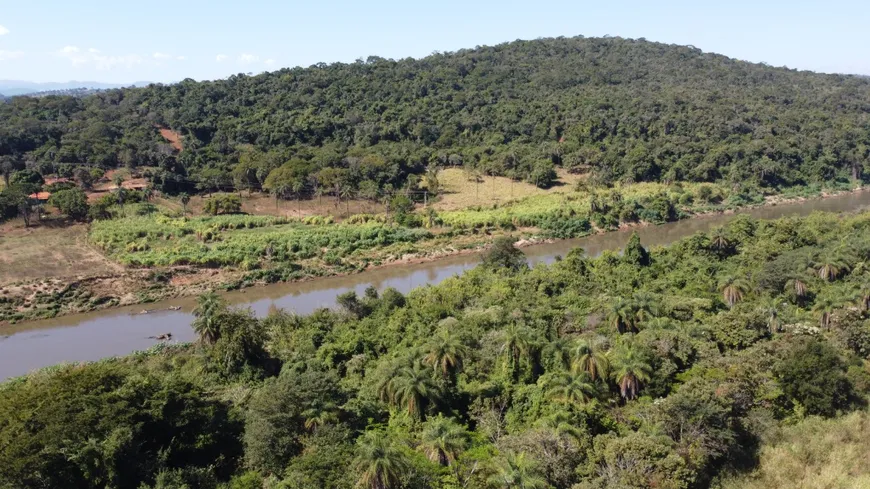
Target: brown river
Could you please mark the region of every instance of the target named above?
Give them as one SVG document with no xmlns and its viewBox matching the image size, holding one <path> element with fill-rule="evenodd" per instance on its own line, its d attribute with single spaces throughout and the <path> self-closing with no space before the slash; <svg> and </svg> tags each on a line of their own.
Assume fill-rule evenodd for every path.
<svg viewBox="0 0 870 489">
<path fill-rule="evenodd" d="M 188 342 L 196 339 L 190 326 L 195 298 L 185 298 L 150 304 L 131 306 L 0 327 L 0 380 L 25 374 L 31 370 L 64 362 L 91 361 L 149 348 L 158 342 L 150 337 L 172 332 L 174 342 Z M 480 255 L 460 255 L 424 263 L 389 266 L 349 276 L 327 278 L 304 282 L 269 285 L 226 293 L 225 297 L 233 305 L 252 308 L 258 315 L 265 315 L 272 306 L 305 315 L 318 308 L 334 306 L 336 296 L 352 289 L 361 294 L 370 284 L 380 290 L 390 287 L 406 292 L 414 288 L 439 282 L 476 266 L 480 260 Z M 870 192 L 865 191 L 828 198 L 759 208 L 738 212 L 765 219 L 808 214 L 814 211 L 844 212 L 870 207 Z M 573 247 L 582 246 L 589 256 L 596 256 L 605 250 L 622 249 L 632 230 L 606 233 L 582 238 L 532 246 L 523 249 L 532 265 L 552 262 L 556 256 L 565 256 Z M 665 245 L 692 234 L 719 226 L 734 218 L 735 214 L 723 214 L 695 218 L 663 225 L 636 228 L 642 242 L 646 247 Z M 147 314 L 139 314 L 144 309 L 155 311 Z M 168 310 L 169 306 L 182 308 L 176 311 Z"/>
</svg>

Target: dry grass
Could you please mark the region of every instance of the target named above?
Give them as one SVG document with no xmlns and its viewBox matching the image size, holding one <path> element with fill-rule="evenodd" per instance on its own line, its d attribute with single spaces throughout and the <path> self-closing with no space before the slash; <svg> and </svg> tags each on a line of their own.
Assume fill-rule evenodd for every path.
<svg viewBox="0 0 870 489">
<path fill-rule="evenodd" d="M 301 201 L 291 200 L 276 200 L 267 194 L 242 192 L 242 212 L 254 215 L 270 215 L 288 217 L 303 217 L 313 215 L 329 215 L 339 219 L 351 215 L 365 213 L 383 213 L 385 209 L 382 205 L 367 201 L 353 200 L 349 203 L 342 201 L 340 205 L 336 205 L 336 198 L 328 196 Z M 204 203 L 208 196 L 192 196 L 187 208 L 188 214 L 196 216 L 204 214 L 203 209 Z M 153 199 L 153 203 L 177 211 L 182 210 L 182 206 L 178 197 L 160 197 Z"/>
<path fill-rule="evenodd" d="M 6 285 L 17 282 L 53 278 L 71 278 L 81 276 L 91 276 L 115 271 L 119 268 L 86 244 L 87 227 L 81 224 L 59 227 L 42 226 L 25 228 L 20 220 L 4 224 L 0 231 L 0 285 Z"/>
<path fill-rule="evenodd" d="M 441 171 L 438 176 L 442 191 L 442 197 L 434 206 L 436 210 L 457 210 L 479 205 L 484 206 L 515 200 L 530 196 L 573 192 L 576 184 L 584 176 L 571 174 L 563 170 L 558 170 L 559 182 L 549 189 L 541 189 L 531 184 L 523 182 L 515 182 L 508 178 L 483 176 L 478 184 L 471 180 L 462 169 L 452 168 Z"/>
<path fill-rule="evenodd" d="M 786 428 L 776 439 L 762 448 L 759 468 L 751 475 L 728 480 L 721 484 L 720 489 L 870 489 L 870 415 L 866 412 L 857 412 L 836 420 L 808 419 L 794 426 Z"/>
</svg>

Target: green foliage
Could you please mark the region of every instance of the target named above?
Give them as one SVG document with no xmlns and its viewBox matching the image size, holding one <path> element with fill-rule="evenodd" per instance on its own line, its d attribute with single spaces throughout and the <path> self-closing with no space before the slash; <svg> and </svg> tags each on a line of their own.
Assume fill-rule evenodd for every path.
<svg viewBox="0 0 870 489">
<path fill-rule="evenodd" d="M 484 254 L 483 261 L 483 266 L 495 270 L 501 269 L 513 271 L 517 271 L 527 267 L 525 255 L 515 245 L 516 240 L 510 237 L 500 237 L 495 240 L 489 250 Z"/>
<path fill-rule="evenodd" d="M 793 344 L 776 366 L 775 371 L 786 395 L 805 409 L 807 414 L 821 415 L 829 417 L 834 415 L 840 410 L 847 408 L 852 400 L 853 387 L 845 375 L 846 369 L 836 350 L 826 343 L 813 339 L 800 339 Z"/>
<path fill-rule="evenodd" d="M 206 200 L 204 206 L 204 211 L 209 214 L 215 216 L 223 214 L 235 214 L 241 212 L 242 203 L 240 197 L 235 194 L 223 194 L 213 196 Z"/>
<path fill-rule="evenodd" d="M 96 222 L 91 226 L 90 240 L 114 258 L 127 265 L 139 266 L 196 265 L 209 267 L 239 265 L 245 262 L 253 263 L 287 262 L 325 256 L 324 249 L 337 258 L 343 258 L 358 250 L 366 250 L 398 243 L 413 243 L 432 236 L 425 230 L 390 226 L 375 222 L 359 225 L 327 225 L 314 223 L 302 224 L 281 217 L 232 215 L 194 218 L 173 218 L 160 215 L 152 215 Z"/>
<path fill-rule="evenodd" d="M 750 469 L 778 430 L 814 414 L 832 418 L 861 405 L 870 381 L 866 360 L 870 213 L 851 215 L 817 214 L 768 222 L 737 216 L 721 229 L 695 235 L 666 247 L 644 250 L 636 239 L 623 256 L 610 251 L 591 259 L 578 249 L 552 264 L 528 268 L 510 239 L 481 267 L 404 295 L 392 289 L 342 295 L 335 310 L 321 309 L 305 317 L 279 310 L 260 320 L 247 311 L 227 309 L 219 295 L 200 297 L 193 324 L 202 341 L 95 364 L 49 370 L 0 384 L 0 465 L 11 467 L 0 486 L 41 487 L 32 474 L 53 474 L 76 487 L 272 487 L 484 489 L 491 487 L 605 488 L 616 487 L 712 488 L 721 478 Z M 192 219 L 152 216 L 94 223 L 91 237 L 102 237 L 111 248 L 133 235 L 153 247 L 211 233 L 209 244 L 233 241 L 236 234 L 279 235 L 284 243 L 299 231 L 306 238 L 365 226 L 343 224 L 319 226 L 250 215 Z M 621 200 L 603 192 L 595 199 L 598 212 L 613 212 Z M 820 268 L 837 260 L 838 274 L 819 274 Z M 171 390 L 181 403 L 162 402 L 162 390 Z M 270 256 L 280 256 L 276 240 Z"/>
<path fill-rule="evenodd" d="M 201 387 L 173 376 L 158 376 L 133 370 L 115 362 L 62 369 L 47 378 L 35 378 L 7 387 L 0 398 L 0 466 L 0 484 L 12 487 L 113 487 L 137 489 L 142 483 L 152 483 L 160 472 L 180 469 L 209 468 L 217 477 L 228 477 L 242 449 L 237 440 L 242 430 L 228 406 L 212 399 Z"/>
<path fill-rule="evenodd" d="M 81 190 L 77 188 L 71 188 L 73 189 L 61 190 L 52 194 L 49 203 L 54 206 L 62 213 L 68 216 L 72 219 L 79 220 L 85 220 L 89 214 L 90 207 L 88 203 L 86 194 Z"/>
</svg>

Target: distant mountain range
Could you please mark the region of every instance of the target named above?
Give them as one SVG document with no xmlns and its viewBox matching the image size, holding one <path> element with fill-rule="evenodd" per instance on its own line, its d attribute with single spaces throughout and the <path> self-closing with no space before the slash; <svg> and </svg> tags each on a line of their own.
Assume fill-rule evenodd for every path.
<svg viewBox="0 0 870 489">
<path fill-rule="evenodd" d="M 128 84 L 116 84 L 88 81 L 50 82 L 42 83 L 18 80 L 0 80 L 0 94 L 6 97 L 22 95 L 37 94 L 43 92 L 60 92 L 81 89 L 100 90 L 129 87 L 133 86 L 140 87 L 147 86 L 153 82 L 141 81 Z"/>
</svg>

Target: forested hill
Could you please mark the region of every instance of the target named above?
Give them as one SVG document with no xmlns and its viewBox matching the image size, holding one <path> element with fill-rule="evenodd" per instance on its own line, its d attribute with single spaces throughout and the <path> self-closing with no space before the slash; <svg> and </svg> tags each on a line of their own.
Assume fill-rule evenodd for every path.
<svg viewBox="0 0 870 489">
<path fill-rule="evenodd" d="M 209 189 L 228 185 L 261 187 L 270 172 L 286 162 L 282 185 L 342 180 L 353 187 L 369 179 L 380 185 L 400 185 L 408 173 L 421 173 L 429 163 L 469 165 L 485 173 L 504 174 L 546 185 L 553 164 L 580 171 L 591 170 L 599 182 L 651 180 L 729 180 L 749 185 L 777 186 L 859 176 L 867 163 L 870 143 L 870 78 L 818 74 L 743 62 L 690 47 L 615 38 L 578 38 L 522 41 L 398 61 L 373 57 L 350 64 L 325 64 L 210 82 L 183 81 L 175 85 L 105 91 L 89 97 L 16 98 L 0 106 L 0 152 L 18 163 L 37 162 L 44 171 L 72 172 L 67 164 L 160 166 L 153 178 L 165 190 Z M 184 150 L 177 154 L 159 135 L 158 127 L 172 128 L 183 136 Z M 241 162 L 233 181 L 229 172 Z"/>
</svg>

